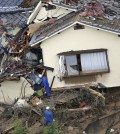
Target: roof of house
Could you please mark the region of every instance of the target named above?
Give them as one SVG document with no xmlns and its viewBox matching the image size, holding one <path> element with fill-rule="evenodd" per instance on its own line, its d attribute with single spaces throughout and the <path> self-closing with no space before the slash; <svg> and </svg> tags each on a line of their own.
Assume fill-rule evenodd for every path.
<svg viewBox="0 0 120 134">
<path fill-rule="evenodd" d="M 90 3 L 91 2 L 96 2 L 97 0 L 50 0 L 52 1 L 48 3 L 61 7 L 69 9 L 73 11 L 76 11 L 83 7 L 84 3 L 86 2 Z M 116 7 L 120 7 L 120 1 L 118 0 L 98 0 L 101 4 L 105 5 L 106 7 L 110 6 L 108 7 L 114 7 L 112 6 Z"/>
<path fill-rule="evenodd" d="M 0 0 L 0 7 L 15 7 L 16 6 L 29 8 L 28 7 L 34 6 L 41 0 Z"/>
<path fill-rule="evenodd" d="M 78 2 L 77 4 L 73 3 L 75 4 L 67 3 L 63 2 L 66 0 L 60 1 L 62 0 L 51 0 L 53 1 L 49 2 L 50 4 L 55 5 L 59 7 L 62 7 L 68 9 L 72 11 L 76 11 L 81 9 L 83 6 L 83 0 L 78 0 Z M 76 0 L 76 1 L 77 1 L 77 0 Z"/>
<path fill-rule="evenodd" d="M 53 23 L 51 23 L 49 22 L 44 25 L 41 26 L 39 30 L 34 33 L 31 40 L 29 44 L 32 46 L 33 44 L 37 44 L 42 41 L 45 40 L 45 39 L 50 37 L 53 36 L 53 35 L 58 33 L 64 29 L 66 29 L 70 27 L 72 24 L 73 26 L 75 21 L 76 22 L 75 16 L 76 18 L 76 13 L 74 12 L 72 12 L 67 15 L 57 20 Z"/>
<path fill-rule="evenodd" d="M 99 16 L 95 17 L 87 16 L 85 17 L 81 16 L 81 12 L 83 11 L 71 12 L 68 14 L 59 19 L 57 19 L 54 23 L 50 23 L 50 20 L 46 23 L 41 26 L 39 30 L 34 33 L 29 43 L 30 46 L 32 46 L 36 45 L 41 42 L 45 40 L 62 31 L 78 23 L 79 24 L 80 24 L 91 27 L 98 29 L 104 30 L 105 31 L 114 33 L 119 35 L 120 33 L 120 10 L 117 9 L 120 9 L 119 5 L 116 3 L 117 6 L 114 5 L 112 9 L 111 8 L 112 4 L 111 6 L 110 2 L 106 8 L 106 4 L 105 7 L 105 9 L 104 16 L 100 17 Z"/>
<path fill-rule="evenodd" d="M 26 27 L 27 23 L 27 20 L 31 13 L 33 9 L 33 6 L 32 8 L 28 6 L 28 7 L 25 8 L 21 6 L 22 2 L 26 1 L 24 0 L 0 0 L 0 46 L 6 46 L 7 42 L 8 44 L 8 39 L 7 34 L 11 40 L 13 39 L 15 35 L 19 32 L 20 29 Z"/>
<path fill-rule="evenodd" d="M 27 12 L 22 12 L 8 13 L 7 14 L 5 13 L 0 14 L 0 24 L 2 27 L 3 23 L 2 21 L 4 20 L 7 21 L 7 26 L 5 27 L 9 26 L 9 27 L 13 25 L 15 26 L 16 24 L 16 26 L 21 28 L 25 26 L 26 26 L 27 22 L 27 18 L 30 16 L 30 12 L 26 11 Z"/>
<path fill-rule="evenodd" d="M 34 9 L 32 8 L 34 7 L 30 7 L 28 3 L 27 5 L 29 6 L 26 6 L 26 9 L 23 5 L 23 4 L 25 0 L 0 0 L 0 14 L 3 13 L 17 12 L 20 12 L 30 10 Z"/>
<path fill-rule="evenodd" d="M 0 0 L 0 7 L 4 7 L 13 6 L 18 6 L 24 1 L 22 0 Z"/>
</svg>

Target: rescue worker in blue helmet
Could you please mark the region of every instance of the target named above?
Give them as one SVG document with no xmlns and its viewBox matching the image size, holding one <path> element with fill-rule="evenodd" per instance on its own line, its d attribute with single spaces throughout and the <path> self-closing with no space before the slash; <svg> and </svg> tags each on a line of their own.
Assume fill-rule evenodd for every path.
<svg viewBox="0 0 120 134">
<path fill-rule="evenodd" d="M 44 112 L 44 114 L 45 120 L 44 125 L 48 125 L 48 124 L 52 125 L 53 123 L 53 114 L 49 106 L 47 106 Z"/>
</svg>

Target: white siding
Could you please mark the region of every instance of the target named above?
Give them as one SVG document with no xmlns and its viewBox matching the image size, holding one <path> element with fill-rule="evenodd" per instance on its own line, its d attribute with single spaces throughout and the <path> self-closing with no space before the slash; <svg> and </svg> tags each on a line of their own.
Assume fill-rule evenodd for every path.
<svg viewBox="0 0 120 134">
<path fill-rule="evenodd" d="M 43 42 L 42 42 L 41 46 L 43 50 L 43 56 L 45 65 L 48 66 L 55 68 L 55 69 L 54 73 L 49 71 L 47 72 L 49 83 L 51 83 L 53 77 L 56 73 L 58 67 L 58 63 L 59 59 L 57 55 L 57 54 L 62 52 L 74 50 L 74 51 L 81 50 L 93 49 L 97 49 L 101 48 L 108 49 L 108 56 L 110 68 L 110 73 L 99 75 L 93 76 L 95 75 L 89 76 L 83 76 L 71 78 L 66 78 L 65 80 L 61 81 L 58 80 L 60 79 L 55 78 L 55 80 L 53 84 L 53 88 L 75 85 L 77 85 L 87 83 L 102 83 L 105 85 L 110 87 L 115 86 L 120 86 L 120 70 L 119 72 L 120 64 L 119 60 L 120 54 L 120 39 L 117 35 L 103 31 L 94 29 L 93 28 L 85 27 L 85 29 L 81 30 L 73 30 L 73 26 L 65 31 Z"/>
</svg>

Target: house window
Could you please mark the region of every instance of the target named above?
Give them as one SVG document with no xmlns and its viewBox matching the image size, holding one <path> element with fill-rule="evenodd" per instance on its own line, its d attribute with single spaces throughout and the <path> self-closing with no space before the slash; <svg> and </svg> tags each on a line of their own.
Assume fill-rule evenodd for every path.
<svg viewBox="0 0 120 134">
<path fill-rule="evenodd" d="M 106 73 L 110 71 L 108 62 L 107 51 L 106 49 L 98 49 L 94 50 L 89 50 L 79 51 L 75 52 L 77 51 L 65 52 L 58 55 L 64 55 L 64 63 L 66 70 L 65 76 L 71 76 L 86 75 L 93 74 Z"/>
<path fill-rule="evenodd" d="M 65 56 L 66 63 L 67 73 L 69 75 L 79 75 L 79 71 L 77 62 L 77 58 L 76 55 L 73 55 L 69 56 Z"/>
<path fill-rule="evenodd" d="M 108 71 L 108 65 L 106 56 L 106 52 L 98 52 L 94 53 L 88 53 L 80 54 L 80 58 L 81 62 L 82 73 L 98 72 L 104 72 Z"/>
</svg>

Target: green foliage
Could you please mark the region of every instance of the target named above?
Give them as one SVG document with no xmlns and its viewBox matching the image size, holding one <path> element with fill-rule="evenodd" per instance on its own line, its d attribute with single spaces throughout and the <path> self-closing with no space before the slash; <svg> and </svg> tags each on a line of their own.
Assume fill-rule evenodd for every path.
<svg viewBox="0 0 120 134">
<path fill-rule="evenodd" d="M 58 134 L 63 134 L 61 130 L 60 131 L 59 129 Z"/>
<path fill-rule="evenodd" d="M 24 126 L 23 125 L 21 121 L 17 122 L 15 125 L 14 132 L 11 134 L 29 134 L 29 133 L 28 129 Z"/>
<path fill-rule="evenodd" d="M 43 134 L 49 134 L 49 132 L 50 126 L 45 126 L 43 129 Z"/>
<path fill-rule="evenodd" d="M 45 126 L 43 130 L 43 134 L 62 134 L 62 131 L 58 129 L 58 128 L 55 123 L 51 126 Z"/>
<path fill-rule="evenodd" d="M 54 123 L 50 128 L 49 133 L 52 134 L 56 134 L 56 125 Z"/>
</svg>

